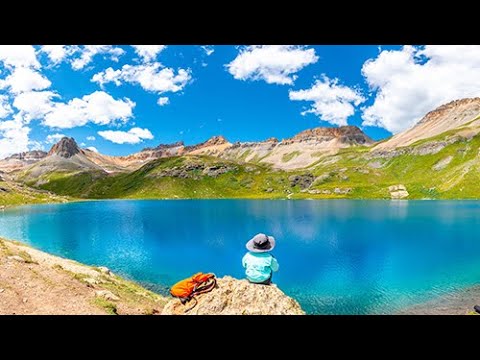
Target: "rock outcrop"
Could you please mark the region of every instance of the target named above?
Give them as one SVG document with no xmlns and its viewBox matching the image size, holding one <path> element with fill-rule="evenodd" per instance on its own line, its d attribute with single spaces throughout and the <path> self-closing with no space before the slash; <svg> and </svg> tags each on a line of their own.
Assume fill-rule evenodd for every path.
<svg viewBox="0 0 480 360">
<path fill-rule="evenodd" d="M 480 98 L 468 98 L 454 101 L 443 105 L 428 113 L 413 127 L 394 136 L 390 139 L 375 146 L 374 151 L 390 151 L 397 148 L 411 145 L 418 141 L 436 136 L 451 130 L 463 127 L 472 130 L 470 136 L 475 135 L 479 131 L 478 126 L 480 123 Z"/>
<path fill-rule="evenodd" d="M 373 144 L 374 141 L 365 134 L 356 126 L 341 126 L 339 127 L 333 127 L 329 128 L 325 127 L 320 127 L 303 131 L 289 139 L 282 141 L 282 143 L 287 144 L 292 142 L 315 141 L 321 142 L 330 141 L 333 139 L 337 139 L 341 144 L 356 145 L 368 145 Z"/>
<path fill-rule="evenodd" d="M 397 185 L 393 185 L 388 188 L 390 195 L 392 199 L 401 199 L 405 198 L 409 196 L 409 194 L 405 186 L 401 184 Z"/>
<path fill-rule="evenodd" d="M 49 151 L 48 156 L 55 155 L 68 159 L 81 152 L 81 151 L 76 142 L 73 138 L 63 137 L 59 142 L 52 146 L 51 150 Z"/>
<path fill-rule="evenodd" d="M 216 288 L 211 292 L 197 296 L 198 304 L 191 310 L 185 314 L 185 309 L 188 309 L 190 303 L 185 306 L 177 299 L 170 300 L 165 306 L 161 315 L 267 315 L 301 315 L 305 314 L 298 302 L 284 294 L 276 285 L 258 285 L 249 283 L 247 280 L 238 280 L 228 276 L 218 279 Z"/>
</svg>

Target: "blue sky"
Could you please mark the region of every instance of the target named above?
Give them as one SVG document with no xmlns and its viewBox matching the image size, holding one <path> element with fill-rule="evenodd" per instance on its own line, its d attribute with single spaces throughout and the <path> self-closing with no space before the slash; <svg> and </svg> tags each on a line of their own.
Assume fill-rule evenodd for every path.
<svg viewBox="0 0 480 360">
<path fill-rule="evenodd" d="M 479 95 L 480 50 L 478 46 L 390 46 L 386 45 L 324 46 L 253 46 L 201 45 L 181 46 L 170 45 L 124 46 L 20 46 L 2 45 L 0 49 L 0 157 L 34 148 L 48 149 L 62 135 L 72 136 L 85 147 L 93 147 L 104 154 L 123 155 L 138 151 L 145 147 L 182 140 L 187 144 L 202 142 L 214 135 L 222 135 L 231 141 L 259 141 L 270 137 L 287 138 L 305 129 L 321 126 L 358 125 L 373 139 L 381 139 L 412 126 L 428 111 L 445 102 L 463 97 Z"/>
</svg>

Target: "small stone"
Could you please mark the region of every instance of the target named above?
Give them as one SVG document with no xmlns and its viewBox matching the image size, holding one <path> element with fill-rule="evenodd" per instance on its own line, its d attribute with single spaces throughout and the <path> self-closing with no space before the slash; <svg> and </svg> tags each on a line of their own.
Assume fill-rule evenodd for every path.
<svg viewBox="0 0 480 360">
<path fill-rule="evenodd" d="M 15 256 L 9 256 L 8 259 L 13 260 L 24 263 L 26 262 L 25 259 L 24 259 L 21 257 L 17 255 L 13 255 Z"/>
<path fill-rule="evenodd" d="M 102 297 L 106 299 L 107 300 L 113 301 L 117 301 L 121 299 L 120 298 L 108 290 L 99 290 L 94 292 L 97 297 Z"/>
<path fill-rule="evenodd" d="M 0 288 L 0 293 L 3 293 L 5 290 L 6 289 Z"/>
<path fill-rule="evenodd" d="M 28 302 L 28 298 L 23 298 L 22 302 L 23 300 L 23 303 L 27 303 Z"/>
<path fill-rule="evenodd" d="M 95 285 L 100 283 L 96 280 L 92 278 L 85 278 L 84 281 L 85 282 L 89 285 Z"/>
<path fill-rule="evenodd" d="M 102 266 L 97 268 L 99 269 L 101 273 L 111 276 L 112 274 L 112 272 L 106 267 Z"/>
</svg>

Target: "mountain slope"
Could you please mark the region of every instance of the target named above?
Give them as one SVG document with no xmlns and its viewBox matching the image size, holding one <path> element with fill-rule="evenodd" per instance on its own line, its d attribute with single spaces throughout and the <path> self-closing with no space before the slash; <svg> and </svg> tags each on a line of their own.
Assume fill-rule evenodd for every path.
<svg viewBox="0 0 480 360">
<path fill-rule="evenodd" d="M 102 167 L 96 164 L 89 159 L 85 150 L 79 148 L 74 139 L 65 137 L 52 147 L 47 156 L 17 174 L 16 178 L 30 185 L 40 185 L 58 177 L 66 176 L 70 176 L 81 173 L 86 173 L 95 174 L 97 177 L 107 175 Z"/>
<path fill-rule="evenodd" d="M 336 154 L 340 149 L 349 147 L 362 146 L 371 146 L 374 142 L 367 136 L 357 126 L 344 126 L 336 128 L 318 128 L 306 130 L 298 134 L 291 138 L 280 141 L 274 138 L 269 139 L 263 142 L 251 143 L 237 143 L 221 152 L 217 156 L 228 159 L 268 164 L 274 168 L 288 170 L 304 168 L 309 166 L 318 161 L 320 157 Z"/>
<path fill-rule="evenodd" d="M 434 137 L 443 133 L 457 129 L 469 134 L 474 135 L 480 132 L 480 98 L 472 98 L 453 101 L 447 104 L 441 106 L 425 115 L 414 127 L 396 135 L 390 139 L 375 146 L 374 150 L 390 150 L 411 145 L 418 141 Z"/>
</svg>

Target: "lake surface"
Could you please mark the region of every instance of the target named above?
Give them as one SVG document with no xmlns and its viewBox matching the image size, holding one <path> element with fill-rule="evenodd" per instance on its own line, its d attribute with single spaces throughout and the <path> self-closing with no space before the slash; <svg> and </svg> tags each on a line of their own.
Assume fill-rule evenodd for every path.
<svg viewBox="0 0 480 360">
<path fill-rule="evenodd" d="M 137 281 L 155 290 L 166 293 L 170 285 L 199 271 L 243 277 L 241 263 L 246 241 L 260 231 L 276 236 L 277 246 L 273 252 L 280 264 L 280 271 L 272 278 L 284 292 L 297 299 L 308 313 L 323 314 L 388 314 L 480 282 L 480 201 L 367 201 L 345 200 L 302 201 L 226 200 L 175 200 L 171 201 L 105 201 L 17 207 L 0 213 L 0 236 L 22 241 L 42 250 L 92 265 L 104 265 L 121 275 Z"/>
</svg>

